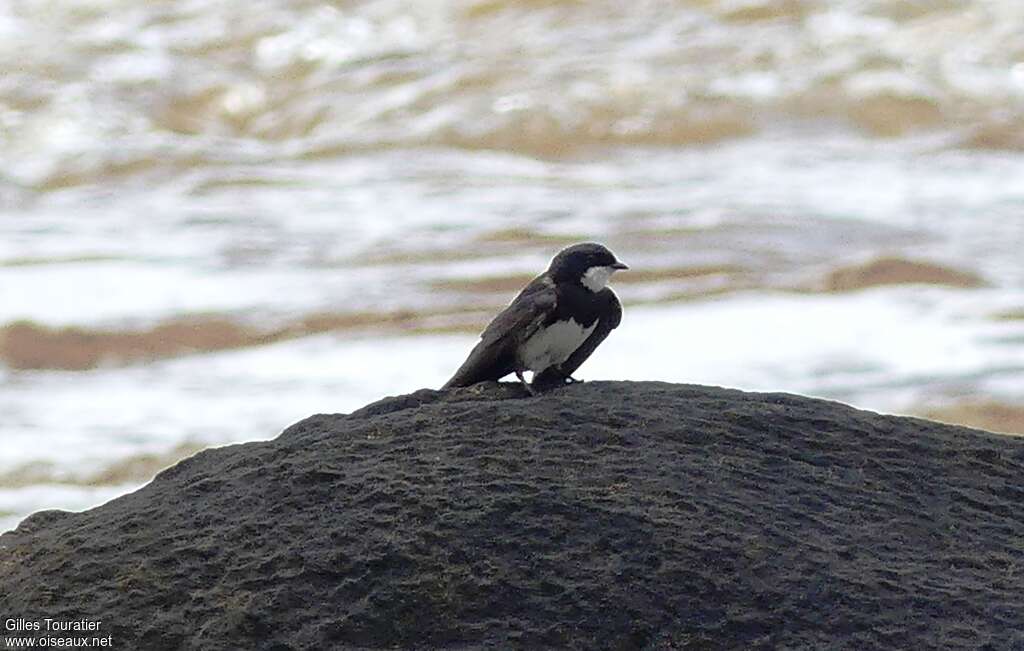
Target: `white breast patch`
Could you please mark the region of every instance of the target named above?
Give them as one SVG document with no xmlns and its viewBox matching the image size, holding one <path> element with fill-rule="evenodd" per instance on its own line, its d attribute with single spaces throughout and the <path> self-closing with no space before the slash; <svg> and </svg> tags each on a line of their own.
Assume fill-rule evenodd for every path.
<svg viewBox="0 0 1024 651">
<path fill-rule="evenodd" d="M 538 373 L 555 364 L 561 364 L 585 341 L 597 326 L 597 320 L 587 329 L 573 319 L 565 321 L 559 321 L 546 328 L 540 330 L 525 342 L 522 352 L 522 361 L 528 370 Z"/>
</svg>

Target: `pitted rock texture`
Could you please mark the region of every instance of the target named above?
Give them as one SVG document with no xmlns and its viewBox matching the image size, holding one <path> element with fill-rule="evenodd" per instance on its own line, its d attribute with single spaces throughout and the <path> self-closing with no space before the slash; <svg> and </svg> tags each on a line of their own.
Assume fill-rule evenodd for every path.
<svg viewBox="0 0 1024 651">
<path fill-rule="evenodd" d="M 426 390 L 378 402 L 350 415 L 315 415 L 291 427 L 275 440 L 206 450 L 162 473 L 146 487 L 85 513 L 42 512 L 0 538 L 0 617 L 101 620 L 116 649 L 159 649 L 567 648 L 578 649 L 1022 649 L 1024 641 L 1024 439 L 860 411 L 835 403 L 789 395 L 656 383 L 597 382 L 569 386 L 539 397 L 525 397 L 518 386 L 492 384 L 444 392 Z"/>
</svg>

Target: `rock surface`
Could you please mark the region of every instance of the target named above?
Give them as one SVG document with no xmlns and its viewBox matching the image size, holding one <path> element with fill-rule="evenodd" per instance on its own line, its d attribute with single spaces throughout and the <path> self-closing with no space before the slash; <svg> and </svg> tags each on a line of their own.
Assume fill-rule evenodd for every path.
<svg viewBox="0 0 1024 651">
<path fill-rule="evenodd" d="M 367 648 L 793 649 L 1024 649 L 1024 440 L 906 418 L 886 417 L 815 399 L 682 385 L 614 382 L 573 385 L 541 397 L 523 398 L 515 385 L 486 385 L 447 392 L 424 391 L 378 402 L 350 415 L 316 415 L 289 428 L 276 440 L 206 450 L 167 470 L 141 490 L 84 513 L 41 512 L 0 538 L 0 614 L 5 618 L 99 619 L 117 649 L 320 649 Z"/>
</svg>

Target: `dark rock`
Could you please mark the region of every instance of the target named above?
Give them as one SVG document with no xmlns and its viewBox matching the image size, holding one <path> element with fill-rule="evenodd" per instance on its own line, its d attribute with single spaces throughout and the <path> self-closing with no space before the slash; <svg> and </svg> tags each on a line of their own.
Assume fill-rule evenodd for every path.
<svg viewBox="0 0 1024 651">
<path fill-rule="evenodd" d="M 0 539 L 0 612 L 4 617 L 102 620 L 101 633 L 124 649 L 293 649 L 386 648 L 775 649 L 1024 649 L 1024 439 L 872 413 L 801 397 L 669 384 L 616 382 L 573 385 L 530 399 L 516 385 L 492 385 L 390 398 L 348 415 L 317 415 L 296 425 L 274 440 L 203 451 L 166 471 L 141 490 L 84 513 L 36 515 Z"/>
</svg>

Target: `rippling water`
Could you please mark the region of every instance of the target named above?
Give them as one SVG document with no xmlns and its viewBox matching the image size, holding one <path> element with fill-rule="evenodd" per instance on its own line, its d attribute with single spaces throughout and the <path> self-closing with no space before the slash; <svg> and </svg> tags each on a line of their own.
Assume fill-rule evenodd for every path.
<svg viewBox="0 0 1024 651">
<path fill-rule="evenodd" d="M 461 360 L 482 323 L 564 244 L 585 239 L 605 240 L 635 269 L 615 280 L 628 311 L 623 325 L 582 370 L 590 378 L 664 379 L 816 394 L 879 410 L 932 415 L 1010 431 L 1024 431 L 1024 8 L 1017 0 L 935 1 L 862 0 L 557 2 L 284 3 L 37 0 L 0 5 L 0 463 L 0 528 L 39 508 L 83 508 L 143 483 L 160 467 L 205 445 L 266 437 L 313 411 L 347 411 L 381 396 L 440 384 Z"/>
</svg>

